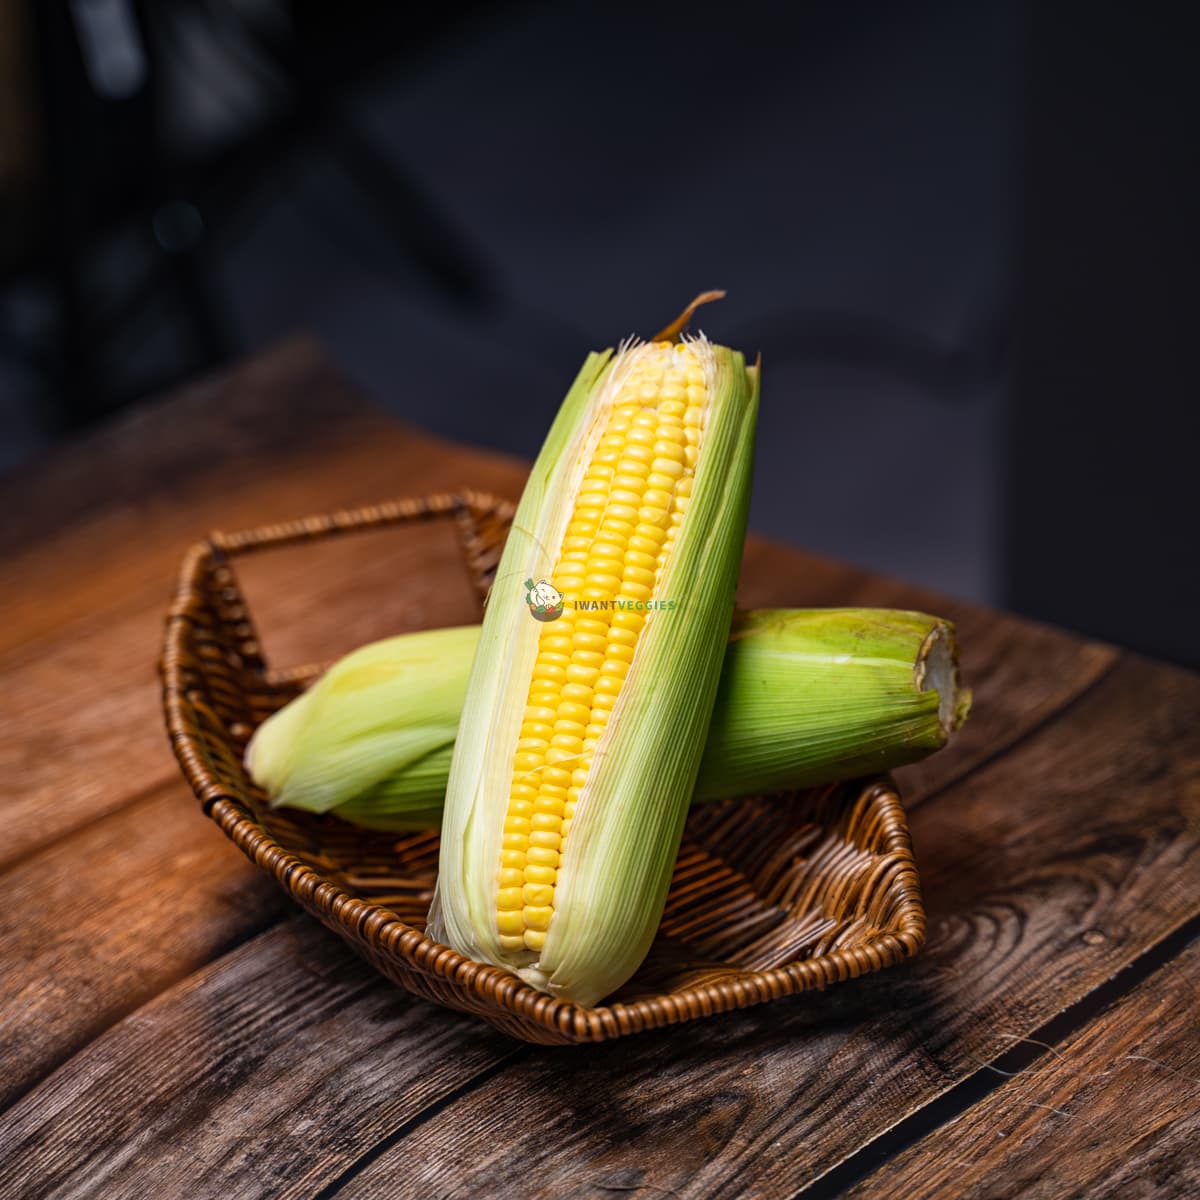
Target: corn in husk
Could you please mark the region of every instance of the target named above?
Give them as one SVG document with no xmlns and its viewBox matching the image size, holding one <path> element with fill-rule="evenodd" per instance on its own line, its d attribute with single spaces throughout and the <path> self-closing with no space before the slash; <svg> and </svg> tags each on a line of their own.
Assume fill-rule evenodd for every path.
<svg viewBox="0 0 1200 1200">
<path fill-rule="evenodd" d="M 847 609 L 779 609 L 735 613 L 693 800 L 771 793 L 897 768 L 941 748 L 966 717 L 970 695 L 960 687 L 953 625 L 936 617 L 901 610 Z M 340 660 L 309 690 L 274 715 L 257 730 L 247 755 L 247 769 L 275 804 L 338 816 L 366 827 L 399 831 L 439 827 L 451 756 L 480 627 L 473 626 L 400 635 L 365 646 Z"/>
</svg>

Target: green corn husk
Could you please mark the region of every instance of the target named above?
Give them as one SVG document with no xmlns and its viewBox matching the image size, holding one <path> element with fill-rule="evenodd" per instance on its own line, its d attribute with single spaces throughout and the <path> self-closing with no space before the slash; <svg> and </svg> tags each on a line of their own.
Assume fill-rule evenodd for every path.
<svg viewBox="0 0 1200 1200">
<path fill-rule="evenodd" d="M 532 471 L 503 551 L 482 627 L 451 764 L 442 824 L 438 879 L 429 918 L 429 934 L 466 956 L 511 970 L 536 989 L 585 1005 L 595 1003 L 628 979 L 644 959 L 660 920 L 709 723 L 730 623 L 748 508 L 758 396 L 758 371 L 735 352 L 699 339 L 691 345 L 707 379 L 704 427 L 688 508 L 656 586 L 654 596 L 679 598 L 680 611 L 648 614 L 630 667 L 582 787 L 554 882 L 553 915 L 540 949 L 507 949 L 497 924 L 498 883 L 514 764 L 541 628 L 528 607 L 523 581 L 552 578 L 584 474 L 620 390 L 637 365 L 657 351 L 649 345 L 590 355 L 562 406 Z"/>
<path fill-rule="evenodd" d="M 453 746 L 464 703 L 470 666 L 478 644 L 478 625 L 404 634 L 363 646 L 335 663 L 310 690 L 296 698 L 258 727 L 246 751 L 246 767 L 253 780 L 271 797 L 273 805 L 331 813 L 365 826 L 399 830 L 438 827 Z"/>
<path fill-rule="evenodd" d="M 735 614 L 693 800 L 788 790 L 893 769 L 941 748 L 968 714 L 970 695 L 959 686 L 953 625 L 936 617 L 891 609 L 761 609 Z M 480 628 L 472 626 L 400 635 L 365 646 L 340 660 L 308 691 L 268 719 L 255 734 L 246 757 L 250 774 L 278 805 L 334 814 L 368 828 L 402 831 L 439 827 L 453 746 Z"/>
<path fill-rule="evenodd" d="M 960 686 L 954 625 L 923 613 L 893 610 L 846 608 L 802 610 L 757 610 L 736 614 L 697 787 L 697 800 L 782 791 L 890 770 L 924 757 L 942 747 L 967 718 L 972 696 Z"/>
</svg>

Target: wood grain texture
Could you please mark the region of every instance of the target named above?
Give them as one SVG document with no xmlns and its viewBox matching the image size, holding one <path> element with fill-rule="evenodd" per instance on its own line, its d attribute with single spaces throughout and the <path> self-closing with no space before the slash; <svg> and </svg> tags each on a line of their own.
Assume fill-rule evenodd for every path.
<svg viewBox="0 0 1200 1200">
<path fill-rule="evenodd" d="M 1069 1195 L 1105 1200 L 1187 1200 L 1200 1194 L 1200 1024 L 1200 944 L 1193 944 L 1110 1010 L 1048 1052 L 950 1124 L 910 1148 L 847 1194 L 859 1200 L 889 1200 L 898 1195 L 918 1195 L 934 1200 L 987 1200 L 999 1196 L 1020 1196 L 1024 1200 L 1052 1200 Z"/>
<path fill-rule="evenodd" d="M 517 1044 L 473 1019 L 419 1002 L 388 983 L 307 917 L 297 916 L 254 939 L 143 1007 L 64 1066 L 35 1093 L 0 1118 L 0 1196 L 158 1200 L 167 1197 L 281 1200 L 313 1196 L 381 1139 L 481 1072 L 520 1052 Z"/>
<path fill-rule="evenodd" d="M 911 821 L 931 924 L 928 948 L 912 965 L 807 998 L 783 1002 L 700 1028 L 596 1048 L 569 1061 L 552 1051 L 534 1051 L 422 1125 L 366 1167 L 338 1196 L 343 1198 L 471 1195 L 598 1196 L 629 1189 L 682 1196 L 788 1196 L 997 1056 L 1200 911 L 1200 753 L 1194 732 L 1200 719 L 1200 682 L 1190 675 L 1128 659 L 1063 715 L 1009 753 L 917 808 Z M 536 1112 L 537 1118 L 514 1123 L 511 1113 Z"/>
<path fill-rule="evenodd" d="M 128 408 L 103 425 L 6 475 L 0 483 L 0 499 L 18 518 L 0 531 L 0 553 L 9 558 L 19 551 L 37 548 L 45 539 L 130 508 L 171 509 L 170 498 L 206 485 L 215 472 L 227 481 L 261 468 L 263 451 L 271 450 L 274 461 L 285 462 L 295 454 L 309 454 L 321 443 L 336 451 L 339 434 L 368 415 L 368 408 L 347 385 L 315 343 L 299 337 L 234 367 L 199 379 L 162 398 Z M 280 403 L 286 399 L 287 420 L 281 419 Z"/>
<path fill-rule="evenodd" d="M 4 903 L 0 907 L 0 1060 L 0 1106 L 29 1087 L 112 1023 L 279 916 L 289 907 L 285 896 L 242 855 L 235 853 L 184 788 L 163 789 L 15 866 L 4 875 Z"/>
</svg>

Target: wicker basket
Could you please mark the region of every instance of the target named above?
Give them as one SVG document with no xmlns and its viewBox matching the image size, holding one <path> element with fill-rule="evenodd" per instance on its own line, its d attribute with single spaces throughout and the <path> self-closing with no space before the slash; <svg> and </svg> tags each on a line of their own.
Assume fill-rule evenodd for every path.
<svg viewBox="0 0 1200 1200">
<path fill-rule="evenodd" d="M 388 977 L 420 996 L 477 1015 L 515 1037 L 546 1044 L 594 1042 L 772 1000 L 886 967 L 916 952 L 924 939 L 924 913 L 904 813 L 889 780 L 860 781 L 783 797 L 742 799 L 697 806 L 688 823 L 659 936 L 639 973 L 607 1003 L 594 1009 L 548 998 L 504 971 L 469 960 L 424 935 L 424 919 L 436 874 L 437 832 L 403 835 L 366 832 L 334 818 L 269 808 L 242 768 L 243 748 L 256 725 L 297 693 L 319 668 L 268 671 L 230 560 L 264 548 L 411 522 L 438 520 L 454 522 L 472 578 L 482 597 L 492 578 L 512 513 L 511 504 L 472 492 L 403 501 L 234 534 L 216 534 L 187 554 L 167 623 L 163 661 L 165 719 L 178 762 L 205 810 L 243 852 L 276 878 L 295 899 Z"/>
</svg>

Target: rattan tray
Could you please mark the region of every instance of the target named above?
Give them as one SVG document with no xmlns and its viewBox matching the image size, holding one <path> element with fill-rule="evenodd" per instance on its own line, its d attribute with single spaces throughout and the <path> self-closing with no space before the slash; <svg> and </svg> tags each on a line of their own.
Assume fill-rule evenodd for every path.
<svg viewBox="0 0 1200 1200">
<path fill-rule="evenodd" d="M 904 812 L 890 780 L 859 781 L 782 797 L 741 799 L 697 806 L 689 819 L 660 933 L 643 968 L 607 1004 L 591 1009 L 545 997 L 502 970 L 470 961 L 424 935 L 424 919 L 436 872 L 438 834 L 369 834 L 332 817 L 269 809 L 241 766 L 245 744 L 258 723 L 299 691 L 317 668 L 269 671 L 231 560 L 264 548 L 420 521 L 453 521 L 480 600 L 490 583 L 512 515 L 511 504 L 469 492 L 403 501 L 234 534 L 216 534 L 187 554 L 167 623 L 162 664 L 166 723 L 175 754 L 202 807 L 244 853 L 278 880 L 294 899 L 391 979 L 426 999 L 475 1014 L 515 1037 L 546 1044 L 593 1042 L 761 1003 L 883 968 L 915 953 L 923 941 L 925 920 Z"/>
</svg>

